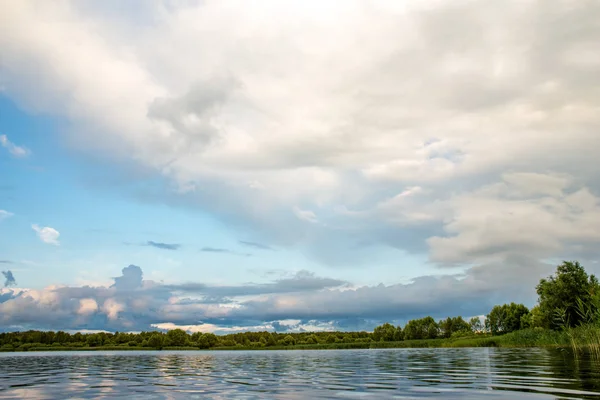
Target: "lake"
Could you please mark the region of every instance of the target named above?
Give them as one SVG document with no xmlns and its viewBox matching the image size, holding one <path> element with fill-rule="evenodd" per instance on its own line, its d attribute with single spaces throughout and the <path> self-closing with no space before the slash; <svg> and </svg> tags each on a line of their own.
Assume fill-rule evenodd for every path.
<svg viewBox="0 0 600 400">
<path fill-rule="evenodd" d="M 577 399 L 600 398 L 600 366 L 588 357 L 575 357 L 567 351 L 540 349 L 517 349 L 474 348 L 470 349 L 398 349 L 299 351 L 173 351 L 0 353 L 0 398 L 50 399 L 116 397 L 170 399 L 186 398 L 243 399 L 277 398 L 282 399 L 341 398 L 358 399 L 418 399 L 434 397 L 448 399 Z"/>
</svg>

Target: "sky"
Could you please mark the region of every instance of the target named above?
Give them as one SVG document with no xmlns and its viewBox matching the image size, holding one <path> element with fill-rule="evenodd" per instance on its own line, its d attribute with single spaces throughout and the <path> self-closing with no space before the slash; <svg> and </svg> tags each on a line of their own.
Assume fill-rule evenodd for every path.
<svg viewBox="0 0 600 400">
<path fill-rule="evenodd" d="M 402 325 L 414 317 L 484 316 L 493 305 L 512 301 L 535 305 L 535 284 L 563 260 L 579 260 L 590 273 L 600 273 L 600 174 L 597 161 L 600 148 L 600 3 L 595 1 L 535 0 L 497 2 L 456 0 L 354 1 L 200 1 L 186 0 L 116 1 L 4 1 L 0 18 L 0 271 L 5 282 L 0 291 L 0 331 L 29 329 L 133 331 L 181 328 L 194 332 L 368 330 L 386 321 Z"/>
</svg>

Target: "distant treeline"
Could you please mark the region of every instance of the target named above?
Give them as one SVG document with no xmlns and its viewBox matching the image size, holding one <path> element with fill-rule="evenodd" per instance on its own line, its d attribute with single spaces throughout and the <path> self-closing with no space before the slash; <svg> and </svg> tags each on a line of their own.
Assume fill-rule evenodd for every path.
<svg viewBox="0 0 600 400">
<path fill-rule="evenodd" d="M 0 333 L 0 350 L 7 351 L 15 350 L 20 351 L 43 348 L 149 348 L 153 349 L 174 348 L 276 348 L 298 346 L 303 347 L 320 345 L 333 347 L 348 344 L 357 347 L 366 347 L 374 342 L 401 342 L 406 340 L 441 339 L 455 339 L 463 337 L 499 335 L 526 329 L 536 329 L 558 331 L 581 326 L 597 326 L 600 322 L 600 286 L 595 276 L 587 274 L 584 268 L 577 262 L 562 262 L 553 276 L 541 280 L 537 286 L 538 304 L 531 310 L 521 304 L 513 303 L 495 306 L 483 320 L 475 316 L 467 322 L 461 316 L 451 317 L 437 321 L 430 316 L 409 321 L 403 328 L 387 323 L 375 328 L 373 332 L 304 332 L 296 333 L 256 332 L 245 332 L 218 336 L 211 333 L 189 333 L 180 329 L 171 330 L 165 333 L 156 331 L 136 333 L 75 333 L 44 331 L 33 331 Z"/>
</svg>

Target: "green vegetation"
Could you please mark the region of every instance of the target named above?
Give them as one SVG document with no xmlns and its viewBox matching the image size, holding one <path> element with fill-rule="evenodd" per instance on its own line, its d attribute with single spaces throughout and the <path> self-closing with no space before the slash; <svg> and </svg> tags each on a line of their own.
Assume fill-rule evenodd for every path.
<svg viewBox="0 0 600 400">
<path fill-rule="evenodd" d="M 250 349 L 345 349 L 451 347 L 571 347 L 575 352 L 588 351 L 600 359 L 600 285 L 594 275 L 589 276 L 578 262 L 563 262 L 557 269 L 554 275 L 540 281 L 536 288 L 539 298 L 538 304 L 531 310 L 521 304 L 510 303 L 493 307 L 483 323 L 480 318 L 474 317 L 467 322 L 460 316 L 447 318 L 437 322 L 430 316 L 409 321 L 404 328 L 387 323 L 375 328 L 373 332 L 304 332 L 298 333 L 246 332 L 218 336 L 211 333 L 188 333 L 178 328 L 167 332 L 111 333 L 104 332 L 87 334 L 77 333 L 33 331 L 0 333 L 0 351 L 100 350 L 138 350 L 147 349 L 166 350 L 211 349 L 215 350 Z"/>
</svg>

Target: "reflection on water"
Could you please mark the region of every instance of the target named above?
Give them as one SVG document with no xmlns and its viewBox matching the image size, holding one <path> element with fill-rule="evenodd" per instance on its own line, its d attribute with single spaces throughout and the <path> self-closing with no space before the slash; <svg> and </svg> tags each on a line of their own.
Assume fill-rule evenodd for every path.
<svg viewBox="0 0 600 400">
<path fill-rule="evenodd" d="M 586 357 L 575 358 L 567 351 L 538 349 L 480 349 L 397 349 L 375 350 L 186 352 L 82 352 L 58 353 L 0 353 L 0 398 L 112 398 L 124 396 L 131 398 L 241 398 L 246 399 L 269 398 L 299 399 L 312 398 L 400 398 L 404 399 L 438 397 L 454 399 L 490 397 L 512 399 L 516 398 L 575 399 L 600 398 L 600 365 Z"/>
</svg>

